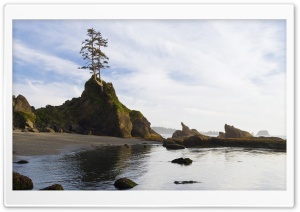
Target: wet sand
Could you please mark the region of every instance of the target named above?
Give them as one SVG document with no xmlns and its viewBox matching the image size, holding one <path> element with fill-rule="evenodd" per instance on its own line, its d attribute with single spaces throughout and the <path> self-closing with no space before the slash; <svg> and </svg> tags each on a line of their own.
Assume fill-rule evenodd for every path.
<svg viewBox="0 0 300 212">
<path fill-rule="evenodd" d="M 13 156 L 32 156 L 41 155 L 58 154 L 62 154 L 77 151 L 86 150 L 107 145 L 122 145 L 129 144 L 127 145 L 144 144 L 161 144 L 160 142 L 154 141 L 149 141 L 141 139 L 133 138 L 122 138 L 106 136 L 83 135 L 79 134 L 59 133 L 40 133 L 18 132 L 13 131 Z"/>
</svg>

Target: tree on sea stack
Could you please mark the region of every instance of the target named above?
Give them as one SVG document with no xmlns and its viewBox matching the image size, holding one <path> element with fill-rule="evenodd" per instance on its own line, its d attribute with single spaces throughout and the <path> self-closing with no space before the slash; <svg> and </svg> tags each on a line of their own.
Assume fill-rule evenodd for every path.
<svg viewBox="0 0 300 212">
<path fill-rule="evenodd" d="M 79 67 L 81 69 L 87 69 L 92 71 L 94 78 L 98 83 L 103 88 L 102 81 L 100 74 L 101 69 L 109 68 L 108 63 L 109 58 L 104 53 L 101 48 L 103 47 L 107 47 L 107 39 L 103 39 L 101 33 L 92 28 L 88 29 L 87 30 L 87 34 L 88 38 L 83 41 L 80 53 L 85 61 L 87 61 L 85 66 Z M 97 79 L 97 74 L 98 76 L 99 82 Z M 98 74 L 95 72 L 98 71 Z"/>
</svg>

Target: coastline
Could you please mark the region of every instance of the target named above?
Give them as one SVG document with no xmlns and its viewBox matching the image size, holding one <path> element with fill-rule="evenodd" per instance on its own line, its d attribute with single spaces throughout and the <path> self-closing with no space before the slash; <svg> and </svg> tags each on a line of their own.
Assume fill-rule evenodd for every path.
<svg viewBox="0 0 300 212">
<path fill-rule="evenodd" d="M 13 131 L 13 156 L 32 156 L 45 155 L 64 154 L 76 151 L 88 150 L 94 148 L 103 146 L 114 145 L 120 145 L 151 144 L 163 144 L 157 141 L 152 141 L 136 138 L 123 138 L 106 136 L 86 135 L 79 134 L 59 133 L 41 133 L 23 132 Z"/>
</svg>

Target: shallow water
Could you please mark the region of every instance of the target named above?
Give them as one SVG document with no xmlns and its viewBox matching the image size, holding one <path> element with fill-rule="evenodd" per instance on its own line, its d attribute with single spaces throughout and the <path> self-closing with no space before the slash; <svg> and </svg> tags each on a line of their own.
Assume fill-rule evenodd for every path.
<svg viewBox="0 0 300 212">
<path fill-rule="evenodd" d="M 86 151 L 73 153 L 64 155 L 50 155 L 30 157 L 23 157 L 15 158 L 15 160 L 24 159 L 30 162 L 27 164 L 13 164 L 13 170 L 31 178 L 34 184 L 34 190 L 40 189 L 55 183 L 61 184 L 65 190 L 115 190 L 113 184 L 115 180 L 121 177 L 127 177 L 139 184 L 131 190 L 286 190 L 286 153 L 260 149 L 232 148 L 193 148 L 181 150 L 167 150 L 160 145 L 134 145 L 129 147 L 121 146 L 108 146 Z M 193 163 L 187 166 L 172 163 L 169 161 L 181 157 L 188 157 L 192 159 Z M 192 184 L 175 184 L 174 181 L 190 181 L 190 180 L 199 182 Z"/>
</svg>

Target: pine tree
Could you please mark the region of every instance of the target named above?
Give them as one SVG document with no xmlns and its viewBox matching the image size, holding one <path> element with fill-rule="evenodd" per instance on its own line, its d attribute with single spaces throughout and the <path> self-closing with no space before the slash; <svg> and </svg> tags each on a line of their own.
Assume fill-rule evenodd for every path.
<svg viewBox="0 0 300 212">
<path fill-rule="evenodd" d="M 107 47 L 107 39 L 103 39 L 101 34 L 100 32 L 96 32 L 95 29 L 91 28 L 92 29 L 87 29 L 87 36 L 90 38 L 83 40 L 82 45 L 80 53 L 82 55 L 83 59 L 87 61 L 87 65 L 85 66 L 80 67 L 80 69 L 88 69 L 92 71 L 95 80 L 97 80 L 97 75 L 96 71 L 98 70 L 99 78 L 100 82 L 102 82 L 100 75 L 100 70 L 105 68 L 109 68 L 108 63 L 109 58 L 106 56 L 104 52 L 102 52 L 101 47 Z"/>
</svg>

